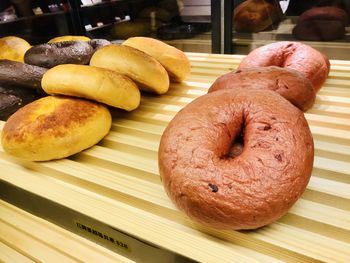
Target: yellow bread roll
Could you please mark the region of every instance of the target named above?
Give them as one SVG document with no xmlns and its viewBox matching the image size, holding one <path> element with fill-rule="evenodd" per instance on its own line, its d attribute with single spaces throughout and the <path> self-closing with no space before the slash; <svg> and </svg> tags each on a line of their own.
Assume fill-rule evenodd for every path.
<svg viewBox="0 0 350 263">
<path fill-rule="evenodd" d="M 135 81 L 142 90 L 159 94 L 163 94 L 167 92 L 169 88 L 169 77 L 165 69 L 156 59 L 145 53 L 132 47 L 120 45 L 108 45 L 97 50 L 93 55 L 90 61 L 90 65 L 93 66 L 110 69 L 126 75 Z"/>
<path fill-rule="evenodd" d="M 185 54 L 180 50 L 161 41 L 152 38 L 142 37 L 132 37 L 123 42 L 123 45 L 127 45 L 140 50 L 144 52 L 153 57 L 161 63 L 167 71 L 169 75 L 171 80 L 178 82 L 183 81 L 189 74 L 191 70 L 190 62 Z"/>
<path fill-rule="evenodd" d="M 109 132 L 111 125 L 111 115 L 108 109 L 101 104 L 86 100 L 61 96 L 48 96 L 28 104 L 13 114 L 5 124 L 2 133 L 1 141 L 4 149 L 7 153 L 17 157 L 33 161 L 43 161 L 63 158 L 79 152 L 92 146 L 98 142 Z"/>
<path fill-rule="evenodd" d="M 1 38 L 0 39 L 0 59 L 6 59 L 20 62 L 24 63 L 24 55 L 25 53 L 31 46 L 27 41 L 21 38 L 13 36 L 9 36 Z"/>
<path fill-rule="evenodd" d="M 48 43 L 54 43 L 66 41 L 90 41 L 90 38 L 85 36 L 81 36 L 65 35 L 67 36 L 62 36 L 56 37 L 48 41 Z"/>
<path fill-rule="evenodd" d="M 56 94 L 67 95 L 86 98 L 101 102 L 111 106 L 123 109 L 130 111 L 137 108 L 140 103 L 140 92 L 136 84 L 129 78 L 114 71 L 102 68 L 93 67 L 93 66 L 70 64 L 63 64 L 50 69 L 45 73 L 41 82 L 43 90 L 49 94 Z"/>
</svg>

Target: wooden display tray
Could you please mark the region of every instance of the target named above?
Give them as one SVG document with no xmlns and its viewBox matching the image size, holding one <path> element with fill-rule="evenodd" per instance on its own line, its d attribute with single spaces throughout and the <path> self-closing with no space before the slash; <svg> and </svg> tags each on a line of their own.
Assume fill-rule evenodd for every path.
<svg viewBox="0 0 350 263">
<path fill-rule="evenodd" d="M 315 261 L 338 262 L 350 262 L 350 61 L 331 61 L 331 71 L 327 82 L 319 92 L 314 107 L 305 114 L 313 134 L 315 145 L 315 157 L 313 174 L 309 184 L 301 199 L 294 205 L 287 215 L 269 226 L 253 231 L 220 231 L 208 228 L 193 222 L 175 208 L 164 192 L 158 173 L 157 153 L 160 137 L 167 124 L 180 109 L 197 97 L 206 93 L 209 86 L 218 76 L 236 68 L 242 57 L 238 55 L 217 55 L 198 53 L 188 53 L 192 67 L 192 74 L 183 84 L 172 84 L 169 92 L 162 96 L 143 96 L 140 108 L 130 113 L 115 112 L 111 132 L 97 145 L 70 158 L 48 162 L 28 162 L 15 159 L 7 155 L 0 148 L 0 196 L 7 201 L 59 224 L 97 242 L 100 240 L 87 231 L 80 231 L 77 223 L 88 225 L 99 230 L 103 227 L 112 237 L 118 232 L 152 248 L 172 254 L 174 262 L 189 259 L 202 262 L 310 262 Z M 124 253 L 122 249 L 114 250 L 134 260 L 142 258 L 142 262 L 157 262 L 156 257 L 141 251 L 141 246 L 136 248 L 130 245 L 130 250 Z M 120 237 L 121 242 L 129 242 Z"/>
</svg>

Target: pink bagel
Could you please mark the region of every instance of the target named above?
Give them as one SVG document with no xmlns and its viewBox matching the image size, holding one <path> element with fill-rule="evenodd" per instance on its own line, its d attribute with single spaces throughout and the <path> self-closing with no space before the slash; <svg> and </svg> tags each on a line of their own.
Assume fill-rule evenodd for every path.
<svg viewBox="0 0 350 263">
<path fill-rule="evenodd" d="M 296 70 L 302 73 L 305 77 L 309 79 L 313 85 L 316 92 L 321 88 L 328 76 L 330 65 L 328 58 L 320 52 L 309 46 L 298 42 L 283 41 L 266 45 L 258 48 L 250 52 L 241 62 L 238 69 L 257 67 L 276 66 L 288 68 Z"/>
</svg>

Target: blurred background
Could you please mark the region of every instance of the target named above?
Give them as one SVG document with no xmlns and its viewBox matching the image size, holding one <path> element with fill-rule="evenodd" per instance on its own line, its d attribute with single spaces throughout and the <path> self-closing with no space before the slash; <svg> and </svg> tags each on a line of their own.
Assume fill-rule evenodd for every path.
<svg viewBox="0 0 350 263">
<path fill-rule="evenodd" d="M 274 0 L 219 1 L 211 0 L 0 0 L 0 36 L 16 35 L 25 39 L 32 44 L 42 43 L 56 36 L 63 35 L 86 35 L 91 38 L 103 38 L 116 42 L 121 42 L 129 37 L 136 36 L 147 36 L 160 39 L 185 51 L 213 53 L 231 53 L 246 54 L 252 49 L 270 42 L 285 40 L 295 40 L 305 42 L 327 54 L 330 58 L 341 59 L 350 59 L 349 45 L 350 33 L 349 23 L 350 7 L 350 0 L 286 0 L 282 1 Z"/>
</svg>

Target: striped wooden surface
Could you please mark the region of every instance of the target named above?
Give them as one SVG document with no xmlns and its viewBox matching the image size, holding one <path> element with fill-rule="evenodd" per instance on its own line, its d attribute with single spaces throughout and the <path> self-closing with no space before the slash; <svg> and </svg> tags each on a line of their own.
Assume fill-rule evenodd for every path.
<svg viewBox="0 0 350 263">
<path fill-rule="evenodd" d="M 172 84 L 169 92 L 161 97 L 143 96 L 140 108 L 130 113 L 115 112 L 111 132 L 97 145 L 70 158 L 56 161 L 36 163 L 17 160 L 7 155 L 0 148 L 0 179 L 78 211 L 118 229 L 164 248 L 201 262 L 314 262 L 318 261 L 333 262 L 350 262 L 350 61 L 331 61 L 332 66 L 328 80 L 318 94 L 314 107 L 305 114 L 314 136 L 315 148 L 315 160 L 312 178 L 303 196 L 282 219 L 266 227 L 253 231 L 217 231 L 192 222 L 182 213 L 177 210 L 165 194 L 159 178 L 157 162 L 157 151 L 161 134 L 168 123 L 178 110 L 197 97 L 206 93 L 209 86 L 218 76 L 236 68 L 242 57 L 238 55 L 218 55 L 198 53 L 188 53 L 192 67 L 192 75 L 182 84 Z"/>
<path fill-rule="evenodd" d="M 0 222 L 0 262 L 18 263 L 41 262 L 114 262 L 132 263 L 132 261 L 96 244 L 83 238 L 71 233 L 44 220 L 28 213 L 10 204 L 0 200 L 0 213 L 1 217 Z"/>
</svg>

